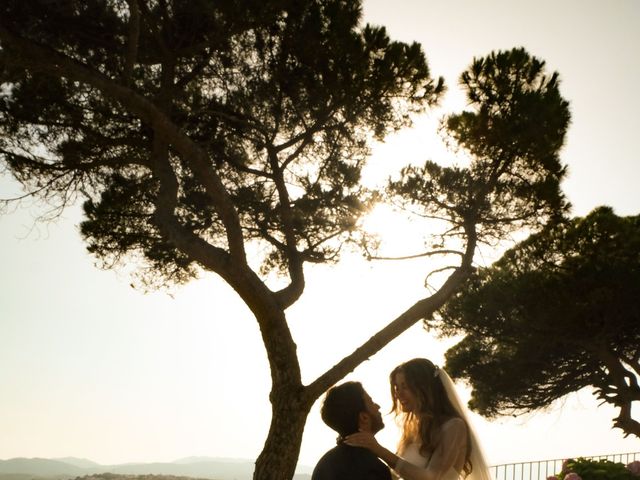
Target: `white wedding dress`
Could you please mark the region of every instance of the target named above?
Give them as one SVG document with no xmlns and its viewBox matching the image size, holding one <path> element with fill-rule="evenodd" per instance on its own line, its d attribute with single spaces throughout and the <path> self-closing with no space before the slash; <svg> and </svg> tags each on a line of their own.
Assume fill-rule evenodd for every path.
<svg viewBox="0 0 640 480">
<path fill-rule="evenodd" d="M 394 469 L 396 474 L 404 480 L 459 480 L 464 463 L 467 441 L 467 431 L 464 423 L 461 419 L 455 418 L 446 422 L 442 428 L 442 434 L 443 440 L 429 458 L 422 455 L 420 451 L 421 444 L 417 443 L 409 443 L 405 448 L 398 452 L 400 459 Z"/>
<path fill-rule="evenodd" d="M 429 460 L 420 454 L 419 449 L 419 444 L 412 443 L 405 449 L 401 456 L 404 461 L 421 469 L 427 472 Z M 438 478 L 440 480 L 459 480 L 460 475 L 453 467 L 449 467 L 445 472 L 440 472 Z M 413 476 L 407 476 L 406 479 L 411 480 L 421 478 Z M 407 470 L 407 467 L 397 466 L 398 470 Z M 410 475 L 412 474 L 408 473 L 406 474 Z"/>
</svg>

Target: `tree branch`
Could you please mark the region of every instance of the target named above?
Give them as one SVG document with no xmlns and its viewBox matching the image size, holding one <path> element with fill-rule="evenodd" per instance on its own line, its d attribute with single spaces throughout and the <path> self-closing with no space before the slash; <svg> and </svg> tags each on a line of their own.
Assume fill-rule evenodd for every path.
<svg viewBox="0 0 640 480">
<path fill-rule="evenodd" d="M 461 264 L 447 279 L 441 287 L 431 296 L 418 301 L 359 347 L 307 386 L 304 393 L 312 398 L 317 398 L 332 385 L 352 371 L 365 360 L 372 356 L 418 321 L 431 316 L 458 290 L 472 272 L 472 261 L 477 242 L 477 238 L 474 224 L 469 224 L 467 232 L 467 243 Z"/>
<path fill-rule="evenodd" d="M 365 360 L 372 356 L 394 339 L 420 320 L 430 316 L 444 305 L 446 301 L 462 284 L 471 272 L 470 267 L 463 265 L 450 275 L 441 288 L 431 296 L 418 301 L 368 340 L 306 387 L 306 394 L 312 397 L 317 398 L 332 385 L 352 371 Z"/>
<path fill-rule="evenodd" d="M 293 225 L 293 213 L 291 209 L 290 201 L 282 170 L 280 166 L 276 149 L 268 147 L 268 157 L 279 199 L 279 203 L 280 217 L 286 245 L 284 252 L 287 258 L 290 281 L 289 285 L 277 292 L 276 296 L 280 305 L 285 309 L 294 303 L 300 296 L 303 292 L 305 283 L 302 258 L 297 248 L 297 241 Z"/>
<path fill-rule="evenodd" d="M 622 361 L 630 367 L 632 368 L 635 373 L 639 376 L 640 376 L 640 364 L 639 360 L 640 356 L 640 350 L 631 358 L 629 358 L 625 356 L 622 357 Z"/>
<path fill-rule="evenodd" d="M 92 70 L 82 63 L 65 56 L 52 49 L 15 35 L 0 25 L 0 40 L 7 43 L 20 50 L 28 68 L 53 75 L 69 77 L 92 86 L 107 96 L 119 102 L 152 126 L 157 134 L 162 135 L 177 149 L 184 161 L 188 162 L 212 199 L 226 230 L 230 253 L 239 264 L 246 265 L 246 256 L 242 231 L 237 213 L 230 197 L 217 173 L 212 168 L 207 154 L 176 126 L 167 115 L 152 102 L 127 87 L 120 85 L 101 73 Z"/>
<path fill-rule="evenodd" d="M 367 260 L 408 260 L 439 255 L 453 254 L 458 255 L 462 257 L 465 253 L 457 250 L 441 249 L 443 250 L 435 250 L 418 254 L 404 256 L 392 257 L 381 257 L 377 256 L 367 255 Z"/>
<path fill-rule="evenodd" d="M 640 422 L 634 420 L 631 416 L 632 405 L 634 401 L 640 401 L 640 390 L 634 374 L 626 370 L 619 359 L 614 352 L 605 346 L 601 345 L 595 350 L 606 367 L 614 388 L 607 392 L 601 394 L 606 401 L 616 406 L 620 409 L 620 413 L 618 417 L 614 419 L 614 427 L 622 429 L 625 437 L 631 434 L 633 434 L 640 438 Z M 629 384 L 626 382 L 629 378 Z"/>
<path fill-rule="evenodd" d="M 167 241 L 196 261 L 205 268 L 216 273 L 226 280 L 236 291 L 244 291 L 239 282 L 239 278 L 232 270 L 233 263 L 228 252 L 222 248 L 210 244 L 188 229 L 181 225 L 174 213 L 178 204 L 178 196 L 179 184 L 169 160 L 169 144 L 161 135 L 155 135 L 153 145 L 153 175 L 159 182 L 160 188 L 155 203 L 156 210 L 154 216 L 155 222 Z"/>
<path fill-rule="evenodd" d="M 125 84 L 129 85 L 133 83 L 132 73 L 137 57 L 139 44 L 140 28 L 140 9 L 138 4 L 138 0 L 127 0 L 127 4 L 129 5 L 129 27 L 125 63 L 122 77 Z"/>
</svg>

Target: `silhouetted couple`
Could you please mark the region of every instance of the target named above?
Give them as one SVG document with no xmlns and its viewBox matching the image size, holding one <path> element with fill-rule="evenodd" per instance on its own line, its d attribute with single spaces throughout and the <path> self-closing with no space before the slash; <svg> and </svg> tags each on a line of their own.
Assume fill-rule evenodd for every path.
<svg viewBox="0 0 640 480">
<path fill-rule="evenodd" d="M 390 480 L 393 476 L 408 480 L 490 480 L 486 463 L 449 376 L 427 359 L 417 358 L 400 365 L 391 372 L 392 411 L 402 420 L 402 434 L 396 454 L 376 442 L 375 434 L 384 427 L 380 409 L 359 382 L 346 382 L 330 389 L 326 395 L 320 412 L 325 423 L 339 434 L 338 444 L 321 458 L 313 471 L 312 480 Z"/>
</svg>

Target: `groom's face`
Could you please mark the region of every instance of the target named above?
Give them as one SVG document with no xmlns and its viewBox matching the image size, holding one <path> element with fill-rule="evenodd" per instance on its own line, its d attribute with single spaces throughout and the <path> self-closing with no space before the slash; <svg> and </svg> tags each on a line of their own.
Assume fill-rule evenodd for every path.
<svg viewBox="0 0 640 480">
<path fill-rule="evenodd" d="M 364 399 L 367 417 L 369 418 L 369 424 L 368 426 L 371 432 L 371 433 L 375 434 L 384 427 L 384 425 L 380 411 L 380 406 L 374 402 L 371 398 L 368 393 L 364 392 Z"/>
</svg>

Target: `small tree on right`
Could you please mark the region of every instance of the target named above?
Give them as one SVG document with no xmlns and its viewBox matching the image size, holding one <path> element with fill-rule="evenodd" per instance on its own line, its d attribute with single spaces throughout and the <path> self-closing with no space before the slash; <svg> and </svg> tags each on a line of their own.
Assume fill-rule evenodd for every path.
<svg viewBox="0 0 640 480">
<path fill-rule="evenodd" d="M 485 416 L 523 413 L 548 406 L 557 399 L 586 387 L 593 387 L 596 397 L 620 409 L 613 426 L 640 438 L 640 422 L 632 418 L 632 404 L 640 400 L 640 221 L 640 216 L 619 217 L 608 207 L 599 207 L 585 217 L 555 222 L 514 247 L 492 266 L 477 270 L 462 291 L 442 309 L 438 318 L 427 323 L 429 327 L 436 327 L 445 335 L 465 334 L 464 339 L 446 353 L 446 368 L 452 377 L 466 380 L 473 389 L 469 407 Z"/>
</svg>

